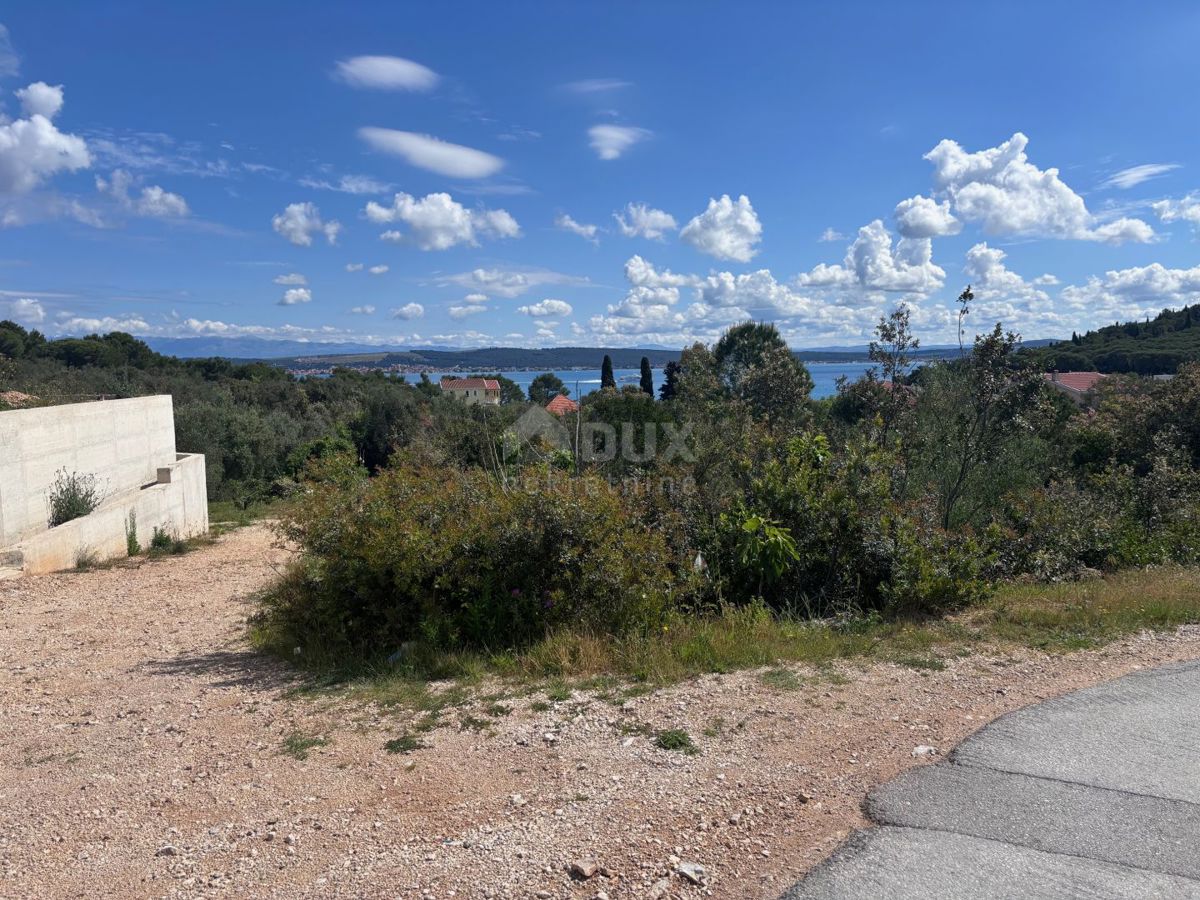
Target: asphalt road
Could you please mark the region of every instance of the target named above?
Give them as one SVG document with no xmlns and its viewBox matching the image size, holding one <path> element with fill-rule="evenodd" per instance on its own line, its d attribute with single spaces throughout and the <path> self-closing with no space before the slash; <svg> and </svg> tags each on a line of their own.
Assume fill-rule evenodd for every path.
<svg viewBox="0 0 1200 900">
<path fill-rule="evenodd" d="M 785 900 L 886 900 L 956 898 L 1200 898 L 1200 663 L 1191 662 L 1140 672 L 1003 716 L 965 741 L 944 761 L 912 771 L 872 793 L 866 808 L 876 826 L 856 834 L 835 854 L 784 895 Z"/>
</svg>

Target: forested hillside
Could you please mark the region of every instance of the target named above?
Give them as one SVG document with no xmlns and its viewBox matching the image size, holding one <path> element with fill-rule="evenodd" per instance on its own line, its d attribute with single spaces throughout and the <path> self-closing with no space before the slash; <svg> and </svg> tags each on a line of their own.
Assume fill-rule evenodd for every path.
<svg viewBox="0 0 1200 900">
<path fill-rule="evenodd" d="M 1030 352 L 1043 369 L 1061 371 L 1098 371 L 1108 373 L 1166 374 L 1175 373 L 1181 363 L 1200 360 L 1200 306 L 1190 306 L 1177 310 L 1165 310 L 1153 319 L 1142 322 L 1116 323 L 1082 335 L 1074 334 L 1070 340 Z"/>
</svg>

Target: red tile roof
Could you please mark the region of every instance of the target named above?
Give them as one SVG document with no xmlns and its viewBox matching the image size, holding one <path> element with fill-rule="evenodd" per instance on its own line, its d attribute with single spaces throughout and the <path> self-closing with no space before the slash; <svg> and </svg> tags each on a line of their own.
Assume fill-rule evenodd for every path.
<svg viewBox="0 0 1200 900">
<path fill-rule="evenodd" d="M 1051 383 L 1079 393 L 1085 393 L 1093 389 L 1099 381 L 1107 376 L 1097 372 L 1061 372 L 1059 373 L 1045 373 L 1043 377 Z"/>
<path fill-rule="evenodd" d="M 500 391 L 499 381 L 494 379 L 474 378 L 456 378 L 442 377 L 440 385 L 443 390 L 455 390 L 482 389 Z"/>
<path fill-rule="evenodd" d="M 561 416 L 576 411 L 580 408 L 577 403 L 564 395 L 559 394 L 547 403 L 545 409 L 553 414 Z"/>
</svg>

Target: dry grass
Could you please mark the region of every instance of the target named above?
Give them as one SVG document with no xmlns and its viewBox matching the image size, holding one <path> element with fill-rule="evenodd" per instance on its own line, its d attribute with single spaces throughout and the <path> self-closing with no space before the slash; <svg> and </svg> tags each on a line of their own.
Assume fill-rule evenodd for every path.
<svg viewBox="0 0 1200 900">
<path fill-rule="evenodd" d="M 846 660 L 890 661 L 920 670 L 939 671 L 948 657 L 963 656 L 985 647 L 1024 646 L 1048 652 L 1066 652 L 1099 646 L 1140 630 L 1165 630 L 1200 621 L 1200 569 L 1162 568 L 1126 572 L 1100 580 L 1052 585 L 1004 585 L 990 600 L 948 618 L 890 622 L 874 617 L 843 622 L 809 621 L 777 616 L 759 607 L 731 609 L 709 616 L 677 615 L 658 631 L 618 637 L 561 630 L 524 650 L 493 653 L 415 648 L 398 662 L 363 665 L 338 677 L 330 666 L 313 666 L 321 674 L 310 683 L 310 690 L 335 686 L 376 702 L 422 711 L 436 720 L 442 710 L 465 703 L 474 693 L 469 688 L 487 676 L 498 676 L 511 693 L 545 692 L 544 706 L 568 700 L 573 689 L 584 688 L 615 698 L 707 673 L 799 663 L 821 668 Z M 792 686 L 770 670 L 763 678 L 771 686 L 784 691 Z M 270 635 L 255 634 L 259 646 L 270 648 Z"/>
</svg>

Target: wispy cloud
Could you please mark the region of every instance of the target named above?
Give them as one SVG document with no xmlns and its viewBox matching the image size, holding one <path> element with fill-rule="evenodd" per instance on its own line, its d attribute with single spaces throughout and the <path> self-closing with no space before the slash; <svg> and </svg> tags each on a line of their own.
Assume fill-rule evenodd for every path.
<svg viewBox="0 0 1200 900">
<path fill-rule="evenodd" d="M 315 189 L 333 191 L 355 195 L 382 194 L 392 191 L 395 185 L 364 175 L 343 175 L 335 181 L 311 176 L 300 178 L 299 185 Z"/>
<path fill-rule="evenodd" d="M 1100 184 L 1102 188 L 1113 188 L 1128 189 L 1152 179 L 1160 177 L 1174 170 L 1181 168 L 1180 164 L 1172 163 L 1170 164 L 1146 164 L 1130 167 L 1119 171 L 1111 175 Z"/>
<path fill-rule="evenodd" d="M 19 71 L 19 58 L 11 42 L 9 32 L 4 25 L 0 24 L 0 77 L 9 77 L 17 75 Z"/>
<path fill-rule="evenodd" d="M 447 142 L 429 135 L 376 127 L 359 128 L 358 137 L 375 150 L 403 158 L 411 165 L 446 176 L 462 178 L 485 178 L 495 174 L 505 165 L 504 160 L 491 154 L 472 148 Z"/>
<path fill-rule="evenodd" d="M 568 92 L 578 94 L 593 94 L 614 91 L 634 86 L 632 82 L 615 78 L 590 78 L 569 82 L 562 85 L 562 89 Z"/>
<path fill-rule="evenodd" d="M 385 90 L 426 91 L 433 89 L 438 83 L 438 74 L 422 64 L 403 58 L 391 56 L 359 56 L 338 62 L 334 74 L 336 79 L 355 87 Z"/>
<path fill-rule="evenodd" d="M 591 146 L 601 160 L 614 160 L 619 158 L 632 146 L 649 138 L 653 132 L 643 128 L 632 126 L 606 125 L 594 125 L 588 131 Z"/>
</svg>

